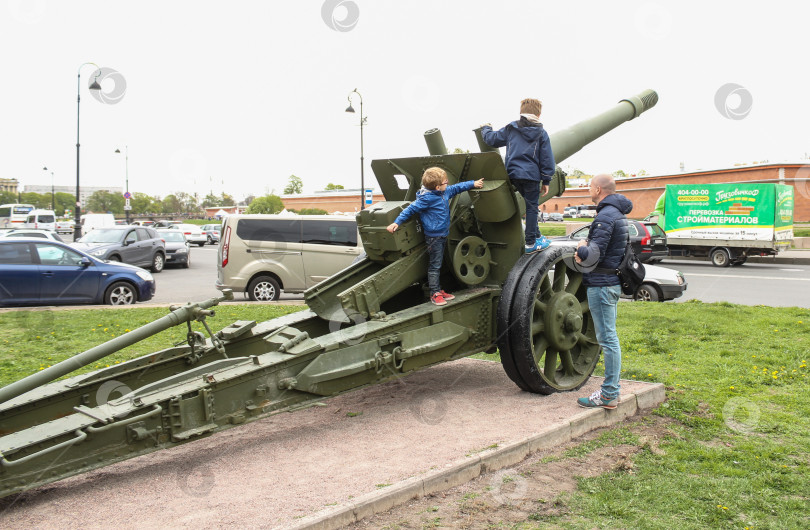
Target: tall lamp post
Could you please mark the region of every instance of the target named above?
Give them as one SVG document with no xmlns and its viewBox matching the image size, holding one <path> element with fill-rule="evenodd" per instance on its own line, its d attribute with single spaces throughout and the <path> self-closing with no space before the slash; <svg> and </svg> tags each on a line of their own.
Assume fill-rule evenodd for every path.
<svg viewBox="0 0 810 530">
<path fill-rule="evenodd" d="M 74 228 L 74 241 L 77 241 L 81 236 L 81 213 L 80 190 L 80 134 L 80 108 L 81 68 L 86 65 L 94 65 L 98 71 L 100 68 L 95 63 L 87 62 L 79 66 L 77 76 L 77 128 L 76 157 L 76 197 Z M 92 84 L 88 88 L 91 90 L 102 90 L 97 81 L 98 74 L 94 79 Z"/>
<path fill-rule="evenodd" d="M 128 188 L 128 146 L 125 145 L 125 207 L 124 205 L 126 224 L 129 225 L 130 223 L 130 198 Z M 120 149 L 116 149 L 115 153 L 119 154 L 121 153 Z"/>
<path fill-rule="evenodd" d="M 52 183 L 52 201 L 51 210 L 55 210 L 55 200 L 54 179 L 54 173 L 55 172 L 51 171 Z M 46 166 L 42 168 L 45 171 L 49 170 Z"/>
<path fill-rule="evenodd" d="M 361 210 L 363 210 L 365 206 L 365 200 L 364 193 L 365 195 L 364 178 L 364 163 L 363 140 L 363 129 L 366 119 L 363 114 L 363 103 L 361 94 L 355 89 L 348 94 L 349 105 L 344 112 L 355 113 L 355 109 L 352 107 L 351 100 L 352 94 L 356 93 L 360 100 L 360 133 L 361 155 L 360 159 L 361 163 Z"/>
</svg>

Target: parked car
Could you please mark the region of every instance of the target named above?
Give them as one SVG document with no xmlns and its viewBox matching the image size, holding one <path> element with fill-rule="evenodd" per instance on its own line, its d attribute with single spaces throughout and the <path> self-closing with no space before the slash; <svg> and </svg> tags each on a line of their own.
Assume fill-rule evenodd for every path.
<svg viewBox="0 0 810 530">
<path fill-rule="evenodd" d="M 152 299 L 155 292 L 155 280 L 148 271 L 128 264 L 101 261 L 64 243 L 34 239 L 0 238 L 0 300 L 0 306 L 96 304 L 124 305 Z"/>
<path fill-rule="evenodd" d="M 165 244 L 154 229 L 145 227 L 129 226 L 114 226 L 105 228 L 98 228 L 80 238 L 77 242 L 71 243 L 73 247 L 86 252 L 99 259 L 122 262 L 150 269 L 157 274 L 163 270 L 165 262 Z"/>
<path fill-rule="evenodd" d="M 310 216 L 280 217 L 276 215 L 232 215 L 227 218 L 222 226 L 222 236 L 217 255 L 217 279 L 214 287 L 220 290 L 228 288 L 236 292 L 245 292 L 251 300 L 268 301 L 277 300 L 282 290 L 291 293 L 300 293 L 350 265 L 363 250 L 355 218 L 339 216 Z"/>
<path fill-rule="evenodd" d="M 207 240 L 209 244 L 216 244 L 220 241 L 220 236 L 221 224 L 207 224 L 202 226 L 202 230 L 206 233 L 208 239 Z"/>
<path fill-rule="evenodd" d="M 166 264 L 180 264 L 184 268 L 189 268 L 191 260 L 191 253 L 190 245 L 182 231 L 170 229 L 159 229 L 157 232 L 160 238 L 164 241 L 166 253 Z"/>
<path fill-rule="evenodd" d="M 546 221 L 555 222 L 563 222 L 564 220 L 563 214 L 557 213 L 545 213 L 544 216 Z"/>
<path fill-rule="evenodd" d="M 665 301 L 680 297 L 687 288 L 687 282 L 683 274 L 679 271 L 660 266 L 649 264 L 644 265 L 646 273 L 644 281 L 636 291 L 633 300 L 648 301 Z"/>
<path fill-rule="evenodd" d="M 205 245 L 208 242 L 208 238 L 206 234 L 200 226 L 191 224 L 176 224 L 169 227 L 173 229 L 180 230 L 185 236 L 188 241 L 201 247 Z"/>
<path fill-rule="evenodd" d="M 657 263 L 668 256 L 667 238 L 666 234 L 660 226 L 655 223 L 643 221 L 628 220 L 629 224 L 630 242 L 637 256 L 642 263 L 648 263 L 652 264 Z M 553 237 L 549 239 L 559 240 L 563 239 L 575 241 L 587 238 L 590 230 L 590 224 L 578 229 L 566 236 Z"/>
<path fill-rule="evenodd" d="M 0 232 L 0 237 L 17 238 L 35 238 L 52 240 L 53 241 L 64 242 L 62 238 L 55 232 L 49 230 L 37 229 L 22 228 L 20 229 L 14 229 L 7 231 Z"/>
<path fill-rule="evenodd" d="M 55 232 L 62 234 L 73 234 L 75 222 L 71 220 L 56 221 L 56 227 Z"/>
</svg>

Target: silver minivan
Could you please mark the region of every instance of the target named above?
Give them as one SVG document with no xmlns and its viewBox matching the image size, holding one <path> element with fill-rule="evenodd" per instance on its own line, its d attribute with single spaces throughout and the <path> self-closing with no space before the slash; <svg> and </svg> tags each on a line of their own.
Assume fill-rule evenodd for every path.
<svg viewBox="0 0 810 530">
<path fill-rule="evenodd" d="M 351 264 L 363 250 L 355 218 L 342 216 L 306 216 L 284 217 L 276 215 L 255 215 L 243 214 L 229 216 L 222 222 L 217 258 L 217 279 L 215 285 L 218 290 L 229 288 L 236 292 L 245 292 L 250 300 L 263 301 L 277 300 L 281 292 L 300 293 L 329 277 Z"/>
</svg>

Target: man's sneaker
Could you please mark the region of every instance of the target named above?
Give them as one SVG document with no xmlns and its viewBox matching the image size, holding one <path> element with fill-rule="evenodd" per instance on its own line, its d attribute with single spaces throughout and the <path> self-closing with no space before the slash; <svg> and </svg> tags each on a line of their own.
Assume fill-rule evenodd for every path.
<svg viewBox="0 0 810 530">
<path fill-rule="evenodd" d="M 597 390 L 587 398 L 582 397 L 577 399 L 577 404 L 584 408 L 594 408 L 601 407 L 607 409 L 615 409 L 619 401 L 618 397 L 610 399 L 604 399 L 601 394 L 601 390 Z"/>
<path fill-rule="evenodd" d="M 546 237 L 542 236 L 535 240 L 534 244 L 525 246 L 525 253 L 527 254 L 536 252 L 544 250 L 550 246 L 550 241 Z"/>
<path fill-rule="evenodd" d="M 446 305 L 447 303 L 441 292 L 438 292 L 431 295 L 431 301 L 434 305 L 441 306 Z"/>
<path fill-rule="evenodd" d="M 438 293 L 441 294 L 445 301 L 451 301 L 451 300 L 455 299 L 455 296 L 442 290 Z"/>
</svg>

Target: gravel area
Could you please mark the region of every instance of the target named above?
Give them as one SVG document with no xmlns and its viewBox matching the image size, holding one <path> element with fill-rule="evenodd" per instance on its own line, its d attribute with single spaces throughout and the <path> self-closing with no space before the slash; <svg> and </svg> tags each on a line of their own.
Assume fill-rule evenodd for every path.
<svg viewBox="0 0 810 530">
<path fill-rule="evenodd" d="M 506 377 L 499 363 L 465 359 L 423 370 L 408 377 L 324 400 L 323 405 L 276 415 L 175 448 L 150 454 L 0 500 L 0 519 L 4 528 L 110 528 L 179 527 L 212 528 L 235 525 L 246 528 L 291 527 L 301 518 L 409 478 L 452 464 L 494 445 L 519 441 L 580 412 L 574 398 L 594 391 L 602 379 L 593 377 L 580 392 L 543 396 L 522 392 Z M 623 381 L 623 390 L 630 394 L 645 383 Z"/>
</svg>

